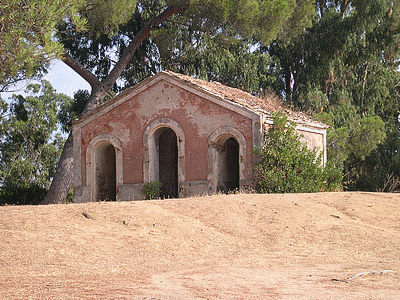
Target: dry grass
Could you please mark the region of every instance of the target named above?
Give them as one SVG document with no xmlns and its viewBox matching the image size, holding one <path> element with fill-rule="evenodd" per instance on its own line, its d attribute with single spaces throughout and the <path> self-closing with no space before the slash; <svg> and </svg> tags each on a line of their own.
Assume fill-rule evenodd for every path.
<svg viewBox="0 0 400 300">
<path fill-rule="evenodd" d="M 96 203 L 27 207 L 0 207 L 0 299 L 400 299 L 400 195 L 377 193 L 319 193 L 314 194 L 259 195 L 245 194 L 173 200 L 114 203 Z"/>
</svg>

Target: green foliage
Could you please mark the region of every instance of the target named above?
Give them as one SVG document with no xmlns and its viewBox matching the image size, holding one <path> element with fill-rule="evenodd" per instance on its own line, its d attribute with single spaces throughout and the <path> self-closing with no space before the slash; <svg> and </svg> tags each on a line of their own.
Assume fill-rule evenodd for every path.
<svg viewBox="0 0 400 300">
<path fill-rule="evenodd" d="M 400 133 L 397 127 L 398 126 L 388 125 L 386 127 L 386 132 L 387 138 L 380 144 L 363 160 L 358 159 L 354 157 L 347 163 L 348 169 L 347 181 L 348 189 L 353 190 L 376 191 L 387 191 L 391 192 L 399 189 L 399 186 L 390 186 L 392 183 L 399 182 L 400 176 Z"/>
<path fill-rule="evenodd" d="M 63 51 L 62 45 L 55 40 L 53 35 L 57 24 L 64 18 L 73 18 L 75 26 L 79 28 L 84 25 L 84 21 L 76 15 L 77 10 L 83 1 L 79 0 L 61 0 L 57 1 L 39 0 L 22 1 L 12 0 L 0 1 L 0 43 L 2 46 L 0 48 L 0 90 L 16 80 L 34 76 L 40 70 L 42 66 L 48 64 L 51 59 L 60 57 Z"/>
<path fill-rule="evenodd" d="M 162 69 L 168 69 L 210 80 L 217 80 L 222 83 L 258 93 L 260 89 L 265 90 L 268 83 L 275 89 L 281 88 L 280 76 L 274 71 L 278 69 L 272 65 L 277 63 L 266 53 L 249 53 L 249 41 L 261 41 L 266 44 L 282 32 L 282 28 L 290 28 L 292 33 L 302 31 L 314 15 L 315 11 L 307 9 L 313 2 L 309 0 L 296 1 L 292 0 L 268 1 L 254 0 L 229 0 L 219 1 L 177 0 L 161 1 L 147 0 L 137 2 L 137 9 L 133 10 L 129 21 L 118 26 L 119 30 L 115 35 L 102 34 L 93 36 L 88 33 L 77 35 L 74 31 L 74 27 L 67 21 L 60 25 L 57 36 L 68 52 L 72 56 L 101 80 L 107 77 L 116 60 L 121 57 L 129 43 L 148 22 L 165 10 L 169 4 L 181 8 L 181 14 L 175 15 L 151 33 L 151 38 L 144 41 L 136 51 L 130 62 L 123 72 L 121 80 L 112 87 L 117 92 L 124 88 L 131 86 Z M 297 16 L 290 19 L 295 12 Z"/>
<path fill-rule="evenodd" d="M 395 141 L 389 141 L 394 135 L 385 135 L 386 128 L 394 128 L 400 102 L 399 91 L 399 60 L 400 24 L 399 20 L 400 8 L 400 1 L 378 0 L 343 1 L 317 0 L 316 5 L 317 15 L 311 27 L 286 43 L 276 40 L 269 49 L 271 55 L 279 58 L 282 77 L 285 83 L 284 93 L 287 102 L 299 109 L 313 113 L 320 120 L 330 125 L 327 137 L 328 160 L 338 167 L 342 168 L 345 175 L 345 187 L 349 189 L 370 188 L 375 191 L 377 186 L 382 186 L 388 174 L 382 170 L 374 174 L 369 171 L 371 167 L 368 162 L 382 150 L 382 144 L 394 146 L 393 151 L 397 150 Z M 373 185 L 363 183 L 376 181 L 379 176 L 380 180 Z M 390 170 L 398 170 L 393 166 L 388 166 Z M 400 173 L 393 173 L 394 176 L 400 176 Z M 381 168 L 375 165 L 373 169 Z M 385 163 L 380 159 L 380 163 Z"/>
<path fill-rule="evenodd" d="M 282 83 L 279 72 L 279 63 L 270 57 L 268 53 L 262 53 L 258 50 L 251 52 L 249 44 L 245 41 L 241 41 L 222 34 L 218 34 L 212 37 L 202 32 L 194 32 L 185 27 L 174 30 L 167 28 L 153 35 L 153 39 L 157 45 L 160 53 L 161 62 L 164 68 L 177 72 L 195 76 L 210 81 L 214 81 L 250 92 L 260 94 L 272 88 L 278 91 L 282 88 Z M 172 23 L 171 27 L 176 25 Z"/>
<path fill-rule="evenodd" d="M 61 58 L 64 52 L 63 46 L 59 39 L 55 38 L 61 29 L 66 29 L 75 35 L 85 33 L 94 36 L 106 35 L 110 36 L 116 33 L 120 25 L 126 23 L 131 17 L 136 7 L 136 1 L 130 0 L 60 0 L 56 1 L 42 0 L 31 0 L 25 1 L 10 0 L 0 2 L 0 45 L 0 90 L 5 89 L 17 80 L 33 77 L 45 69 L 53 58 Z M 69 23 L 68 29 L 59 25 L 64 23 Z"/>
<path fill-rule="evenodd" d="M 128 22 L 136 8 L 137 0 L 85 0 L 86 7 L 80 9 L 80 15 L 84 17 L 87 23 L 86 30 L 93 35 L 98 36 L 102 34 L 112 36 L 117 33 L 120 25 Z"/>
<path fill-rule="evenodd" d="M 338 104 L 345 99 L 355 106 L 358 114 L 366 115 L 377 114 L 386 122 L 387 115 L 397 111 L 396 101 L 392 99 L 398 99 L 396 92 L 396 87 L 398 76 L 397 70 L 399 49 L 398 44 L 400 37 L 398 33 L 400 22 L 393 17 L 400 12 L 400 3 L 386 0 L 371 1 L 367 0 L 361 1 L 317 1 L 322 11 L 314 21 L 313 26 L 287 44 L 276 41 L 271 48 L 271 54 L 276 55 L 281 59 L 282 71 L 286 84 L 285 91 L 287 100 L 303 110 L 310 109 L 310 99 L 309 92 L 319 91 L 323 92 L 327 101 L 321 102 L 319 107 L 311 107 L 316 110 L 325 109 Z"/>
<path fill-rule="evenodd" d="M 386 136 L 385 129 L 385 124 L 379 116 L 373 116 L 361 118 L 356 114 L 354 114 L 341 110 L 344 107 L 337 106 L 328 113 L 326 112 L 314 115 L 316 118 L 331 126 L 327 131 L 327 145 L 328 159 L 338 167 L 343 166 L 343 163 L 351 156 L 362 161 L 381 143 L 385 140 Z"/>
<path fill-rule="evenodd" d="M 168 2 L 180 5 L 188 5 L 185 16 L 190 18 L 195 30 L 209 31 L 210 29 L 232 27 L 236 31 L 238 36 L 256 39 L 267 45 L 281 32 L 285 25 L 298 32 L 300 28 L 307 24 L 315 14 L 315 10 L 305 9 L 313 6 L 313 1 L 307 0 L 276 0 L 272 1 L 256 0 L 193 0 L 187 1 L 177 0 L 173 0 Z"/>
<path fill-rule="evenodd" d="M 145 199 L 148 200 L 159 198 L 160 190 L 162 183 L 157 181 L 150 181 L 152 182 L 144 183 L 143 188 L 143 194 L 145 195 Z"/>
<path fill-rule="evenodd" d="M 373 116 L 371 117 L 367 117 L 360 120 L 360 123 L 355 132 L 350 137 L 350 142 L 351 150 L 354 156 L 359 159 L 364 160 L 366 156 L 370 154 L 372 150 L 374 150 L 378 144 L 382 142 L 386 137 L 385 128 L 385 124 L 379 116 Z"/>
<path fill-rule="evenodd" d="M 287 118 L 281 112 L 273 117 L 274 121 L 273 126 L 269 129 L 264 138 L 264 142 L 263 146 L 255 149 L 255 153 L 259 156 L 260 161 L 255 168 L 256 191 L 263 193 L 288 193 L 311 192 L 329 191 L 339 189 L 342 177 L 340 170 L 329 164 L 324 168 L 321 163 L 321 154 L 317 149 L 309 150 L 306 145 L 300 141 L 300 136 L 296 133 L 294 124 L 288 124 Z"/>
<path fill-rule="evenodd" d="M 315 1 L 299 0 L 295 0 L 296 3 L 293 11 L 290 17 L 286 20 L 276 38 L 282 42 L 287 43 L 298 36 L 303 32 L 305 28 L 311 28 L 313 19 L 316 15 L 315 6 Z"/>
<path fill-rule="evenodd" d="M 69 101 L 68 97 L 62 94 L 57 94 L 48 82 L 42 81 L 41 85 L 35 84 L 28 86 L 27 92 L 31 94 L 26 97 L 14 94 L 8 107 L 2 102 L 2 115 L 0 123 L 0 204 L 38 204 L 44 197 L 56 168 L 58 159 L 64 143 L 64 139 L 57 131 L 58 120 L 57 116 L 58 106 Z"/>
<path fill-rule="evenodd" d="M 74 95 L 74 99 L 68 98 L 60 104 L 60 109 L 58 113 L 59 122 L 61 123 L 63 131 L 67 133 L 71 130 L 73 121 L 79 117 L 83 111 L 86 104 L 88 100 L 90 95 L 87 90 L 78 90 Z"/>
<path fill-rule="evenodd" d="M 273 1 L 255 0 L 200 0 L 80 0 L 57 1 L 39 0 L 19 1 L 11 0 L 0 4 L 0 25 L 1 29 L 0 42 L 4 46 L 0 48 L 0 89 L 5 89 L 16 80 L 31 77 L 44 71 L 52 58 L 62 58 L 65 49 L 86 68 L 95 74 L 100 80 L 105 78 L 114 64 L 116 57 L 121 56 L 130 40 L 136 36 L 142 27 L 172 5 L 180 9 L 180 15 L 172 21 L 187 27 L 191 31 L 197 33 L 201 32 L 211 39 L 218 35 L 230 36 L 231 40 L 256 40 L 266 45 L 280 34 L 280 40 L 288 40 L 310 25 L 315 13 L 312 0 L 277 0 Z M 158 51 L 153 42 L 149 40 L 143 43 L 135 55 L 135 59 L 124 76 L 129 81 L 132 76 L 138 81 L 160 69 L 160 63 L 156 59 Z M 178 28 L 177 35 L 183 28 Z M 168 27 L 174 30 L 176 26 Z M 211 47 L 207 52 L 212 53 Z"/>
<path fill-rule="evenodd" d="M 377 147 L 386 140 L 386 126 L 382 119 L 378 116 L 373 116 L 362 118 L 359 115 L 341 111 L 341 106 L 337 106 L 328 113 L 324 112 L 316 115 L 317 118 L 331 126 L 327 131 L 327 153 L 328 159 L 332 164 L 338 168 L 342 168 L 346 175 L 344 178 L 344 185 L 346 189 L 355 190 L 359 188 L 369 186 L 365 183 L 373 179 L 366 179 L 367 174 L 377 179 L 376 175 L 380 174 L 380 182 L 374 182 L 374 185 L 369 185 L 370 187 L 382 185 L 388 173 L 384 172 L 374 173 L 366 172 L 365 161 L 371 153 L 376 153 Z M 373 168 L 381 168 L 378 165 Z"/>
</svg>

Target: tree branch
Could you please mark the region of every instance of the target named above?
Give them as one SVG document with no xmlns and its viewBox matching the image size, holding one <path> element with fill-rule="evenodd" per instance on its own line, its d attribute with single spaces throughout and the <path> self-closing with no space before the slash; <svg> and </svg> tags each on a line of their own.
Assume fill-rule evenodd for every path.
<svg viewBox="0 0 400 300">
<path fill-rule="evenodd" d="M 92 88 L 103 86 L 103 84 L 97 79 L 95 75 L 94 75 L 84 67 L 75 59 L 67 53 L 66 53 L 63 58 L 63 62 L 69 66 L 71 68 L 90 84 Z"/>
<path fill-rule="evenodd" d="M 162 23 L 170 17 L 175 14 L 181 13 L 183 11 L 188 7 L 186 6 L 182 7 L 168 6 L 164 11 L 145 26 L 144 26 L 130 43 L 128 47 L 125 50 L 118 62 L 107 77 L 103 82 L 106 90 L 110 89 L 112 86 L 120 76 L 132 57 L 135 52 L 142 42 L 149 36 L 150 32 L 158 27 Z"/>
</svg>

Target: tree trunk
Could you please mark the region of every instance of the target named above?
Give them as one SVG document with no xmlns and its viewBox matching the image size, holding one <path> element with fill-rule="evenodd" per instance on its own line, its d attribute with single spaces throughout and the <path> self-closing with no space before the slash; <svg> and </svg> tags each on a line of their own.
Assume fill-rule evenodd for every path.
<svg viewBox="0 0 400 300">
<path fill-rule="evenodd" d="M 72 132 L 70 132 L 59 161 L 56 172 L 54 175 L 50 188 L 41 204 L 49 204 L 64 203 L 66 202 L 66 198 L 72 185 L 74 173 L 73 172 L 73 141 Z M 92 91 L 91 95 L 88 101 L 82 114 L 92 111 L 97 105 L 99 105 L 104 98 L 106 94 L 106 92 L 101 86 L 97 85 Z"/>
<path fill-rule="evenodd" d="M 140 45 L 149 35 L 151 31 L 156 29 L 166 20 L 173 15 L 180 13 L 186 9 L 188 5 L 183 5 L 182 7 L 170 6 L 165 9 L 161 14 L 157 16 L 141 29 L 134 39 L 130 43 L 113 69 L 104 81 L 100 82 L 92 73 L 87 70 L 78 62 L 68 54 L 65 55 L 64 62 L 85 79 L 92 86 L 92 92 L 82 114 L 88 113 L 101 104 L 105 96 L 119 77 L 129 62 L 135 52 Z M 40 204 L 65 203 L 67 196 L 73 180 L 73 143 L 72 134 L 70 133 L 65 145 L 55 174 L 49 190 L 45 198 Z"/>
<path fill-rule="evenodd" d="M 287 64 L 283 66 L 284 71 L 285 85 L 286 100 L 291 101 L 292 97 L 292 91 L 291 87 L 292 75 L 291 70 L 289 64 Z"/>
<path fill-rule="evenodd" d="M 324 17 L 324 10 L 325 2 L 326 2 L 325 0 L 321 0 L 320 2 L 319 0 L 319 8 L 321 19 Z"/>
<path fill-rule="evenodd" d="M 54 175 L 52 183 L 50 188 L 44 199 L 41 204 L 61 203 L 65 203 L 68 193 L 72 183 L 73 175 L 73 142 L 72 133 L 70 133 L 66 142 L 65 143 L 59 162 L 56 172 Z"/>
</svg>

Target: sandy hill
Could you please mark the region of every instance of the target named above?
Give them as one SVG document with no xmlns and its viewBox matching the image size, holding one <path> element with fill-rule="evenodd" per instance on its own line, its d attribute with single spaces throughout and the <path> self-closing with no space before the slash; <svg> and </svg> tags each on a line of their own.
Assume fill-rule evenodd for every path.
<svg viewBox="0 0 400 300">
<path fill-rule="evenodd" d="M 21 207 L 13 206 L 0 207 L 0 299 L 222 299 L 400 299 L 400 194 L 350 193 L 320 193 L 314 194 L 256 195 L 231 195 L 175 200 L 110 203 L 96 203 Z"/>
</svg>

